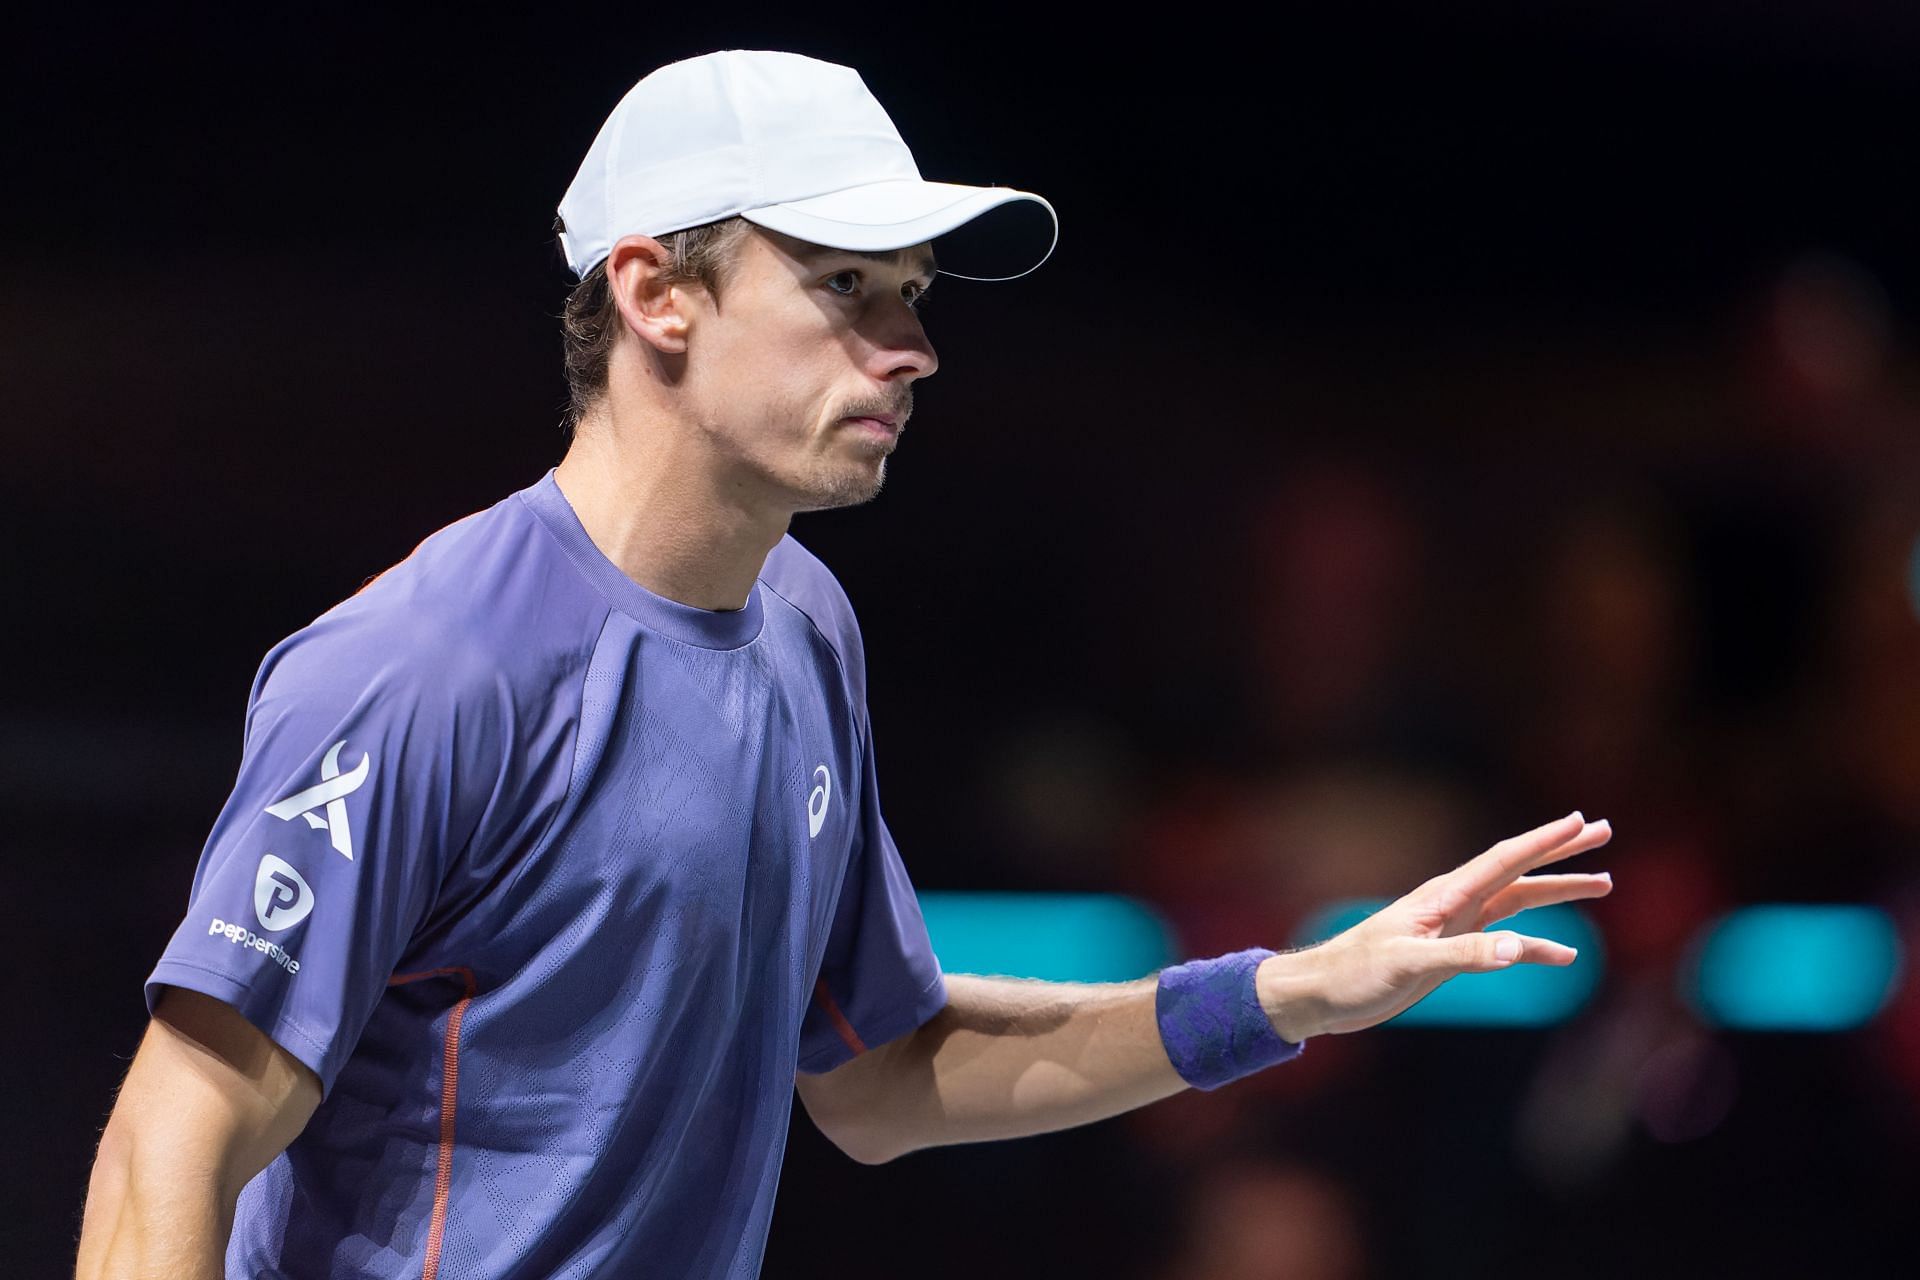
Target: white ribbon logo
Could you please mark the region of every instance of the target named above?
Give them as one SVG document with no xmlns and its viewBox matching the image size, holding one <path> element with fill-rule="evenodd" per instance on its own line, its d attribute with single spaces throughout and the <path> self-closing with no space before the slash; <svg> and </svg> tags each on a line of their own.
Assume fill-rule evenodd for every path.
<svg viewBox="0 0 1920 1280">
<path fill-rule="evenodd" d="M 265 812 L 283 820 L 303 817 L 312 829 L 329 831 L 333 847 L 351 861 L 354 857 L 352 840 L 344 798 L 358 789 L 366 780 L 370 766 L 370 755 L 364 753 L 361 762 L 349 773 L 341 775 L 338 762 L 345 739 L 331 746 L 321 764 L 321 783 L 295 793 L 269 806 Z M 318 811 L 323 808 L 326 812 L 323 818 Z"/>
</svg>

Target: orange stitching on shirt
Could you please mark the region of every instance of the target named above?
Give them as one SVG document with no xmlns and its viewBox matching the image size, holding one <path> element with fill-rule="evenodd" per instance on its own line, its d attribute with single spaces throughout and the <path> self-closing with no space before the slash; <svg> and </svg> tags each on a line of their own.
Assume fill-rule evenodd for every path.
<svg viewBox="0 0 1920 1280">
<path fill-rule="evenodd" d="M 817 999 L 843 1041 L 858 1055 L 867 1051 L 867 1047 L 857 1034 L 834 1000 L 824 978 L 817 980 L 815 994 Z"/>
<path fill-rule="evenodd" d="M 396 974 L 387 982 L 390 987 L 436 977 L 455 976 L 462 980 L 465 992 L 450 1011 L 443 1047 L 443 1069 L 441 1089 L 439 1137 L 434 1196 L 423 1261 L 422 1280 L 437 1280 L 450 1194 L 452 1156 L 454 1147 L 460 1029 L 467 1006 L 476 993 L 476 980 L 472 970 L 464 966 L 453 966 L 408 974 Z"/>
</svg>

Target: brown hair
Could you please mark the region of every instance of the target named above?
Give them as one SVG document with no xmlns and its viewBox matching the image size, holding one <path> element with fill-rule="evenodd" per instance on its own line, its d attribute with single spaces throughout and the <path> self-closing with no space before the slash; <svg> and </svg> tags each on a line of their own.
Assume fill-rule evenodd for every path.
<svg viewBox="0 0 1920 1280">
<path fill-rule="evenodd" d="M 564 366 L 570 400 L 563 430 L 570 441 L 581 419 L 607 391 L 611 353 L 622 327 L 622 319 L 608 284 L 605 259 L 580 280 L 566 300 L 561 316 Z M 700 285 L 718 302 L 723 284 L 730 278 L 740 246 L 751 226 L 738 216 L 657 237 L 669 255 L 661 277 L 668 284 Z"/>
</svg>

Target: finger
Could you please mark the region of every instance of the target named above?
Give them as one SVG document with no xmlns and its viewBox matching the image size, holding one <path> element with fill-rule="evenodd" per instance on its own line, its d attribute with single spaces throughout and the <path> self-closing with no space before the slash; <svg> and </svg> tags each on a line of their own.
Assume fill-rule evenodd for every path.
<svg viewBox="0 0 1920 1280">
<path fill-rule="evenodd" d="M 1464 892 L 1489 896 L 1522 872 L 1534 859 L 1563 848 L 1578 838 L 1587 826 L 1581 813 L 1577 810 L 1564 818 L 1545 824 L 1530 831 L 1498 842 L 1457 868 L 1446 878 L 1454 882 L 1453 887 Z"/>
<path fill-rule="evenodd" d="M 1610 873 L 1523 876 L 1490 898 L 1481 911 L 1475 928 L 1484 928 L 1491 923 L 1504 920 L 1532 908 L 1571 901 L 1603 897 L 1612 891 L 1613 885 Z"/>
<path fill-rule="evenodd" d="M 1604 818 L 1585 823 L 1580 831 L 1569 840 L 1545 853 L 1528 864 L 1528 870 L 1547 865 L 1565 858 L 1603 846 L 1610 842 L 1613 832 L 1610 821 Z"/>
<path fill-rule="evenodd" d="M 1444 939 L 1428 940 L 1422 944 L 1433 952 L 1430 972 L 1447 974 L 1491 972 L 1527 963 L 1563 966 L 1571 964 L 1577 956 L 1576 949 L 1554 941 L 1508 931 L 1488 933 L 1475 932 Z"/>
<path fill-rule="evenodd" d="M 1452 887 L 1470 901 L 1483 902 L 1525 872 L 1600 846 L 1611 840 L 1612 828 L 1605 819 L 1588 824 L 1577 811 L 1566 818 L 1497 844 L 1451 873 Z"/>
</svg>

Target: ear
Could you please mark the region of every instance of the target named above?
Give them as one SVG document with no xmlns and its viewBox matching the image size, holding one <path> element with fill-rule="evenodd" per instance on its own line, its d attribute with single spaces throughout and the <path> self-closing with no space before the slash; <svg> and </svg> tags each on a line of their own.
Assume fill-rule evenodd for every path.
<svg viewBox="0 0 1920 1280">
<path fill-rule="evenodd" d="M 689 324 L 688 291 L 679 286 L 662 282 L 661 273 L 670 257 L 659 241 L 645 235 L 629 235 L 614 243 L 606 267 L 610 291 L 627 327 L 650 346 L 665 354 L 685 354 Z"/>
</svg>

